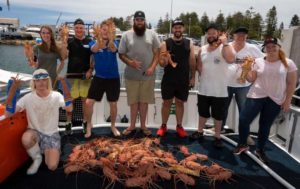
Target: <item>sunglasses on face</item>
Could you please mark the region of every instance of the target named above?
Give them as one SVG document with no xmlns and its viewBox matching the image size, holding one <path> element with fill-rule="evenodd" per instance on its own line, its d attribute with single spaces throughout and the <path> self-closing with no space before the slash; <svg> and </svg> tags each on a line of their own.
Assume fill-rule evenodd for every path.
<svg viewBox="0 0 300 189">
<path fill-rule="evenodd" d="M 33 79 L 36 80 L 45 79 L 49 78 L 49 74 L 45 73 L 39 73 L 41 74 L 37 74 L 33 76 Z"/>
</svg>

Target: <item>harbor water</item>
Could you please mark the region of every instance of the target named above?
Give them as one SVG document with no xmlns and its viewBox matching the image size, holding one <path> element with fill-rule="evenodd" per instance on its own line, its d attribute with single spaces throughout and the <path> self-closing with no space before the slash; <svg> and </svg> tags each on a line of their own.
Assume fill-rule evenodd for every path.
<svg viewBox="0 0 300 189">
<path fill-rule="evenodd" d="M 8 45 L 0 45 L 0 69 L 6 70 L 8 71 L 24 73 L 31 74 L 33 73 L 34 69 L 29 67 L 27 63 L 26 57 L 24 56 L 23 47 L 24 46 Z M 121 87 L 124 87 L 124 79 L 123 77 L 124 69 L 126 65 L 119 59 L 118 58 L 118 63 L 120 76 L 121 80 Z M 160 81 L 162 77 L 163 71 L 163 69 L 159 66 L 157 66 L 156 75 L 156 88 L 160 88 Z"/>
</svg>

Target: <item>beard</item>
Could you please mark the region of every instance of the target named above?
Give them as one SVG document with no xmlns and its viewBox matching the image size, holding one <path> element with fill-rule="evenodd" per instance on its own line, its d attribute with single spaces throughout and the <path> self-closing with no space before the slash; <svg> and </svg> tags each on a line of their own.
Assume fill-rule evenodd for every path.
<svg viewBox="0 0 300 189">
<path fill-rule="evenodd" d="M 208 39 L 207 37 L 207 41 L 209 44 L 213 44 L 213 43 L 218 41 L 218 37 L 209 37 Z"/>
<path fill-rule="evenodd" d="M 145 24 L 141 27 L 137 26 L 134 22 L 133 29 L 134 31 L 137 36 L 143 36 L 146 30 L 146 25 Z"/>
<path fill-rule="evenodd" d="M 175 31 L 174 36 L 176 39 L 180 39 L 183 35 L 183 33 L 181 32 L 176 32 Z"/>
</svg>

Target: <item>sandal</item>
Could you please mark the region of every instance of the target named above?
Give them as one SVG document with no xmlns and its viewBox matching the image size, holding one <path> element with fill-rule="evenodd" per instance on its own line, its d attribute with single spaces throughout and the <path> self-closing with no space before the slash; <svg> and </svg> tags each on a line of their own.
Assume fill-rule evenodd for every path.
<svg viewBox="0 0 300 189">
<path fill-rule="evenodd" d="M 126 136 L 130 135 L 131 133 L 136 131 L 136 128 L 131 129 L 129 126 L 128 128 L 127 128 L 124 130 L 123 130 L 122 134 Z"/>
<path fill-rule="evenodd" d="M 149 129 L 145 128 L 141 128 L 141 130 L 145 136 L 149 136 L 153 134 L 152 133 Z"/>
</svg>

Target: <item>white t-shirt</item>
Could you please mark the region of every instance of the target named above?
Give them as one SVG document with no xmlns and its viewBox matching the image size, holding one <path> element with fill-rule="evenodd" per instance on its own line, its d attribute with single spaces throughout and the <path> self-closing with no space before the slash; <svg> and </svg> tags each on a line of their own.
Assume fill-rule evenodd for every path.
<svg viewBox="0 0 300 189">
<path fill-rule="evenodd" d="M 59 109 L 60 107 L 64 107 L 65 105 L 64 99 L 62 95 L 59 93 L 55 91 L 51 91 L 49 95 L 46 97 L 42 98 L 37 95 L 35 91 L 31 92 L 31 93 L 27 94 L 18 101 L 17 104 L 21 109 L 21 111 L 26 110 L 27 119 L 28 121 L 28 127 L 32 129 L 34 129 L 42 133 L 47 135 L 51 135 L 54 133 L 58 132 Z"/>
<path fill-rule="evenodd" d="M 251 87 L 247 95 L 247 97 L 252 98 L 259 98 L 270 97 L 273 101 L 279 105 L 282 105 L 286 97 L 286 90 L 287 86 L 286 81 L 287 74 L 288 72 L 292 72 L 297 70 L 297 68 L 295 64 L 292 60 L 288 59 L 287 58 L 288 68 L 286 69 L 283 64 L 280 60 L 275 62 L 270 63 L 263 58 L 259 58 L 255 60 L 255 64 L 253 69 L 257 71 L 257 77 L 255 81 Z"/>
<path fill-rule="evenodd" d="M 204 45 L 206 46 L 201 47 L 201 52 L 202 70 L 199 81 L 198 94 L 207 96 L 218 97 L 228 97 L 227 85 L 228 81 L 228 70 L 227 68 L 228 66 L 225 59 L 224 59 L 222 55 L 222 51 L 223 45 L 221 45 L 216 49 L 213 51 L 209 52 L 207 51 L 208 45 Z"/>
<path fill-rule="evenodd" d="M 242 61 L 245 57 L 250 56 L 254 58 L 259 58 L 264 57 L 264 55 L 261 51 L 261 50 L 256 47 L 256 46 L 252 44 L 246 43 L 244 47 L 239 51 L 237 52 L 233 49 L 236 54 L 236 62 L 233 63 L 228 65 L 228 86 L 233 87 L 245 87 L 250 85 L 252 83 L 247 82 L 247 81 L 244 83 L 239 83 L 238 80 L 242 72 L 241 65 L 239 61 Z M 232 43 L 229 44 L 232 45 Z"/>
</svg>

